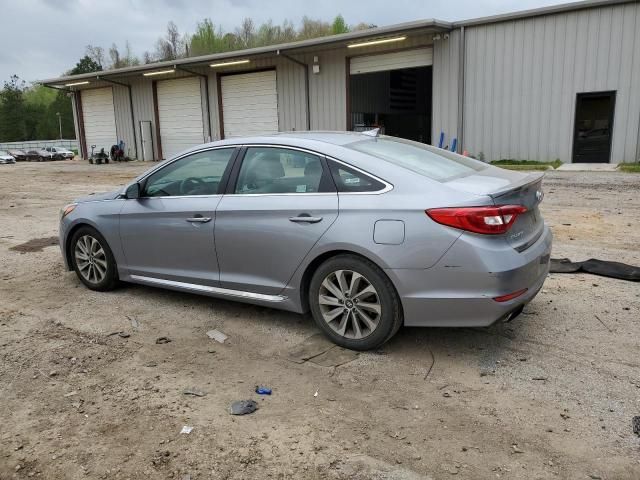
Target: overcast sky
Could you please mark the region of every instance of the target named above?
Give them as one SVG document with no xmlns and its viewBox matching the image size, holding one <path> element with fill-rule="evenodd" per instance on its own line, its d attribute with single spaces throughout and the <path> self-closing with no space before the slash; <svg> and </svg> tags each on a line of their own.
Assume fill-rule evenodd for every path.
<svg viewBox="0 0 640 480">
<path fill-rule="evenodd" d="M 168 21 L 174 20 L 181 33 L 193 32 L 197 22 L 208 17 L 227 31 L 233 31 L 244 17 L 252 17 L 257 24 L 271 19 L 275 24 L 289 18 L 297 25 L 304 15 L 329 21 L 340 12 L 348 24 L 363 22 L 372 23 L 380 26 L 421 19 L 459 20 L 561 3 L 566 2 L 549 0 L 335 0 L 61 0 L 0 0 L 0 14 L 2 29 L 0 44 L 0 83 L 15 74 L 28 81 L 54 77 L 73 67 L 79 58 L 83 56 L 87 44 L 102 46 L 106 50 L 114 41 L 122 48 L 126 40 L 130 42 L 134 53 L 140 56 L 146 50 L 152 51 L 157 38 L 163 34 Z"/>
</svg>

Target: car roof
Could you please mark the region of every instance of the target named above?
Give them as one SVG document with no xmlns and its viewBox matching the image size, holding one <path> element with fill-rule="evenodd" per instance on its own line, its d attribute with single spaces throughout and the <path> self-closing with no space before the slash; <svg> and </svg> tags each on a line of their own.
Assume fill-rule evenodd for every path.
<svg viewBox="0 0 640 480">
<path fill-rule="evenodd" d="M 309 147 L 317 143 L 321 143 L 338 146 L 342 146 L 356 142 L 373 138 L 373 135 L 356 132 L 324 131 L 311 131 L 297 132 L 281 132 L 257 136 L 237 137 L 216 141 L 195 147 L 181 153 L 186 153 L 204 148 L 211 147 L 229 145 L 258 144 L 281 144 L 302 147 Z"/>
</svg>

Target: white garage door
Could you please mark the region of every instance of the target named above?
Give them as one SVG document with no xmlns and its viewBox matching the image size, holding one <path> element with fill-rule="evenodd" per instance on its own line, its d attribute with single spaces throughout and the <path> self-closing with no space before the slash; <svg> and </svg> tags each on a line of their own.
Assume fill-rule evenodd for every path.
<svg viewBox="0 0 640 480">
<path fill-rule="evenodd" d="M 384 54 L 369 55 L 352 58 L 350 62 L 350 75 L 409 68 L 429 66 L 433 64 L 433 51 L 431 47 L 414 49 Z"/>
<path fill-rule="evenodd" d="M 273 69 L 265 72 L 231 75 L 221 77 L 221 84 L 224 132 L 224 138 L 278 132 L 278 114 L 276 80 L 276 73 Z"/>
<path fill-rule="evenodd" d="M 205 142 L 201 93 L 201 84 L 199 76 L 181 79 L 158 81 L 157 86 L 157 95 L 160 133 L 163 158 L 169 158 L 186 149 Z"/>
<path fill-rule="evenodd" d="M 81 95 L 84 129 L 87 148 L 87 154 L 91 155 L 92 145 L 96 145 L 95 152 L 99 152 L 102 147 L 108 153 L 110 150 L 111 146 L 118 143 L 115 120 L 112 87 L 95 89 L 83 90 Z"/>
</svg>

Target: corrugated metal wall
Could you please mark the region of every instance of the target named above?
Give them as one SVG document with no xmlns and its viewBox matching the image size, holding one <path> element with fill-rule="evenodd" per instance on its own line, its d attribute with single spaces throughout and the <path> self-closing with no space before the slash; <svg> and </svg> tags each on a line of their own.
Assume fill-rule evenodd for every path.
<svg viewBox="0 0 640 480">
<path fill-rule="evenodd" d="M 464 109 L 464 148 L 475 154 L 482 152 L 487 160 L 506 158 L 571 161 L 576 94 L 582 92 L 616 90 L 611 162 L 633 162 L 637 157 L 640 115 L 640 3 L 630 3 L 533 18 L 470 27 L 466 29 L 465 94 Z M 443 82 L 438 82 L 438 90 L 444 90 Z"/>
<path fill-rule="evenodd" d="M 440 133 L 445 132 L 445 145 L 450 145 L 453 138 L 457 138 L 459 134 L 458 129 L 458 107 L 460 55 L 460 30 L 449 33 L 449 39 L 444 39 L 441 34 L 441 40 L 434 42 L 433 85 L 432 120 L 432 145 L 438 145 Z"/>
<path fill-rule="evenodd" d="M 141 121 L 152 121 L 152 131 L 154 142 L 154 150 L 156 157 L 158 153 L 158 146 L 155 128 L 156 124 L 154 110 L 152 82 L 143 78 L 137 78 L 130 80 L 131 85 L 135 125 L 136 130 L 139 156 L 142 157 L 142 150 L 141 139 L 139 134 L 140 130 L 139 126 Z"/>
<path fill-rule="evenodd" d="M 132 124 L 131 107 L 128 88 L 123 86 L 113 85 L 113 97 L 115 116 L 117 139 L 125 142 L 125 154 L 133 158 L 136 158 L 136 148 L 133 131 L 134 125 Z"/>
</svg>

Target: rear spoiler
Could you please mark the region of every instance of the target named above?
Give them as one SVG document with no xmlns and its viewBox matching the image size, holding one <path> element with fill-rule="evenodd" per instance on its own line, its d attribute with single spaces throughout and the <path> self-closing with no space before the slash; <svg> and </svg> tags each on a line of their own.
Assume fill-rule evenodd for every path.
<svg viewBox="0 0 640 480">
<path fill-rule="evenodd" d="M 513 183 L 506 187 L 494 192 L 490 193 L 489 196 L 494 199 L 508 193 L 516 191 L 535 183 L 540 182 L 545 175 L 545 172 L 535 172 L 527 175 L 519 181 Z"/>
</svg>

